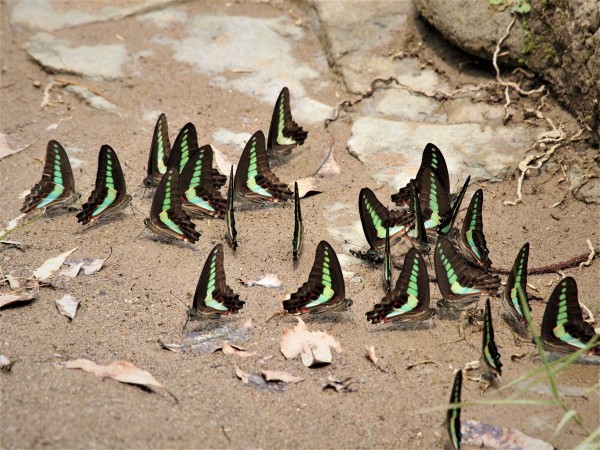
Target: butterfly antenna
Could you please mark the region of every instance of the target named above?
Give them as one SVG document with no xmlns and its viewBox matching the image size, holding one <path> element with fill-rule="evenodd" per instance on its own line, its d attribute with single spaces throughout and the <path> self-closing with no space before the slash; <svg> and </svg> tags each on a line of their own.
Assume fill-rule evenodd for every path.
<svg viewBox="0 0 600 450">
<path fill-rule="evenodd" d="M 144 227 L 141 233 L 137 236 L 136 237 L 133 242 L 134 242 L 144 233 L 147 228 L 148 228 L 146 224 L 144 224 Z"/>
<path fill-rule="evenodd" d="M 280 318 L 287 315 L 287 311 L 283 310 L 279 310 L 281 311 L 278 311 L 268 318 L 265 322 L 266 323 L 270 322 L 273 319 L 277 317 L 278 318 Z"/>
<path fill-rule="evenodd" d="M 124 160 L 125 161 L 123 161 L 126 166 L 134 171 L 139 174 L 145 177 L 145 175 L 137 169 L 129 165 L 128 162 Z"/>
<path fill-rule="evenodd" d="M 182 333 L 184 332 L 187 325 L 189 321 L 190 315 L 188 314 L 186 314 L 186 319 L 182 329 Z"/>
</svg>

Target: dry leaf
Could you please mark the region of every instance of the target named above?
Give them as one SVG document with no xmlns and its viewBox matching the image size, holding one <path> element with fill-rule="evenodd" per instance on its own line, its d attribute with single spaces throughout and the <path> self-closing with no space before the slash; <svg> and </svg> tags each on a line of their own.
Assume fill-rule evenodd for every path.
<svg viewBox="0 0 600 450">
<path fill-rule="evenodd" d="M 298 324 L 293 328 L 282 333 L 281 342 L 281 351 L 287 359 L 293 359 L 300 355 L 304 365 L 308 367 L 330 363 L 332 359 L 331 347 L 338 353 L 342 352 L 341 346 L 334 337 L 324 332 L 318 331 L 313 332 L 308 330 L 306 324 L 301 318 L 297 318 Z"/>
<path fill-rule="evenodd" d="M 61 269 L 58 275 L 70 278 L 74 278 L 78 275 L 80 270 L 85 263 L 86 262 L 82 262 L 75 264 L 71 265 L 69 268 Z"/>
<path fill-rule="evenodd" d="M 523 449 L 534 450 L 549 450 L 553 449 L 552 445 L 540 440 L 526 435 L 518 430 L 510 428 L 503 428 L 471 420 L 461 422 L 462 443 L 465 445 L 489 448 L 499 448 L 509 450 L 519 450 Z"/>
<path fill-rule="evenodd" d="M 38 280 L 42 281 L 47 279 L 55 272 L 59 269 L 64 262 L 67 257 L 77 249 L 77 247 L 73 248 L 73 249 L 63 253 L 55 257 L 49 259 L 41 266 L 33 272 L 34 277 Z"/>
<path fill-rule="evenodd" d="M 75 316 L 79 305 L 79 301 L 75 298 L 69 294 L 65 294 L 62 298 L 56 301 L 56 305 L 58 309 L 61 314 L 66 316 L 72 320 Z"/>
<path fill-rule="evenodd" d="M 230 343 L 235 342 L 243 343 L 249 340 L 253 333 L 253 327 L 251 319 L 248 319 L 239 327 L 229 324 L 203 331 L 194 331 L 187 334 L 185 343 L 181 344 L 159 342 L 163 348 L 179 353 L 187 351 L 197 352 L 202 351 L 206 353 L 212 353 L 222 348 L 222 342 L 226 341 Z"/>
<path fill-rule="evenodd" d="M 464 365 L 463 370 L 466 371 L 474 370 L 479 369 L 480 365 L 480 361 L 478 360 L 475 360 L 468 362 Z"/>
<path fill-rule="evenodd" d="M 105 258 L 87 258 L 72 260 L 66 260 L 64 263 L 72 267 L 69 269 L 65 269 L 61 270 L 60 274 L 71 278 L 75 278 L 79 272 L 80 268 L 83 274 L 88 276 L 100 271 L 107 259 L 111 256 L 113 248 L 109 247 L 109 255 Z"/>
<path fill-rule="evenodd" d="M 22 295 L 9 294 L 7 295 L 0 295 L 0 308 L 12 303 L 17 302 L 21 302 L 33 300 L 39 292 L 39 283 L 36 282 L 34 288 L 29 292 Z"/>
<path fill-rule="evenodd" d="M 87 359 L 76 359 L 56 364 L 56 367 L 60 367 L 70 369 L 80 369 L 99 377 L 106 377 L 114 379 L 123 383 L 134 384 L 148 387 L 149 388 L 163 388 L 164 386 L 160 383 L 148 372 L 138 368 L 129 362 L 123 361 L 116 361 L 106 366 L 99 365 Z"/>
<path fill-rule="evenodd" d="M 237 366 L 236 365 L 235 370 L 236 375 L 244 384 L 248 384 L 249 382 L 250 374 L 247 373 L 242 370 Z"/>
<path fill-rule="evenodd" d="M 7 372 L 10 371 L 14 363 L 14 361 L 9 360 L 6 356 L 2 355 L 0 355 L 0 370 L 3 370 Z"/>
<path fill-rule="evenodd" d="M 238 280 L 247 287 L 251 287 L 257 285 L 262 286 L 268 288 L 281 288 L 282 284 L 281 280 L 274 274 L 267 274 L 257 280 Z"/>
<path fill-rule="evenodd" d="M 304 378 L 296 376 L 284 371 L 270 370 L 261 370 L 263 376 L 267 382 L 272 381 L 280 381 L 286 383 L 297 383 L 304 380 Z"/>
<path fill-rule="evenodd" d="M 8 283 L 11 290 L 14 291 L 20 289 L 20 284 L 18 280 L 16 278 L 9 274 L 8 273 L 5 277 L 5 279 Z"/>
<path fill-rule="evenodd" d="M 315 177 L 304 177 L 306 178 L 301 178 L 296 181 L 298 185 L 299 197 L 302 198 L 313 196 L 322 193 L 318 188 L 320 184 L 320 180 Z M 289 186 L 293 189 L 292 185 Z"/>
<path fill-rule="evenodd" d="M 0 239 L 4 237 L 6 235 L 12 230 L 18 226 L 20 220 L 26 216 L 26 214 L 20 214 L 20 215 L 10 221 L 9 221 L 8 225 L 6 229 L 0 232 Z"/>
<path fill-rule="evenodd" d="M 345 391 L 348 392 L 353 392 L 358 389 L 350 387 L 356 383 L 351 377 L 349 377 L 342 380 L 334 378 L 331 374 L 328 377 L 328 382 L 323 386 L 323 390 L 329 389 L 333 389 L 337 392 Z"/>
<path fill-rule="evenodd" d="M 341 174 L 341 169 L 335 159 L 334 154 L 334 146 L 332 145 L 328 150 L 325 155 L 323 163 L 316 173 L 319 176 L 325 178 L 333 177 Z"/>
<path fill-rule="evenodd" d="M 17 148 L 13 148 L 9 143 L 6 134 L 0 132 L 0 159 L 13 155 L 22 151 L 33 145 L 33 142 L 24 146 Z"/>
<path fill-rule="evenodd" d="M 243 358 L 250 357 L 258 356 L 258 352 L 254 351 L 249 351 L 239 346 L 231 345 L 226 341 L 221 341 L 221 350 L 223 354 L 230 355 L 235 355 Z"/>
<path fill-rule="evenodd" d="M 378 359 L 376 355 L 375 356 L 375 351 L 374 346 L 368 346 L 366 347 L 367 355 L 368 359 L 376 365 L 377 365 L 378 361 Z"/>
<path fill-rule="evenodd" d="M 246 385 L 254 388 L 261 391 L 280 393 L 283 392 L 285 384 L 279 383 L 273 383 L 271 384 L 266 381 L 260 376 L 256 374 L 250 374 L 245 372 L 236 366 L 235 369 L 236 376 Z"/>
<path fill-rule="evenodd" d="M 214 154 L 214 159 L 217 166 L 220 172 L 229 176 L 232 165 L 234 169 L 234 174 L 236 170 L 236 166 L 219 150 L 216 147 L 212 146 Z"/>
</svg>

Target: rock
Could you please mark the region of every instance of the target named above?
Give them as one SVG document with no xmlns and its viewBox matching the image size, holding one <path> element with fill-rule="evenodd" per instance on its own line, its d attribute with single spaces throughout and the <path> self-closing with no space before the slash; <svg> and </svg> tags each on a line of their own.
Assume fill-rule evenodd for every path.
<svg viewBox="0 0 600 450">
<path fill-rule="evenodd" d="M 119 44 L 72 47 L 70 42 L 55 37 L 47 33 L 36 33 L 24 47 L 34 60 L 40 64 L 46 71 L 51 72 L 74 74 L 96 79 L 114 80 L 124 77 L 124 66 L 128 58 L 127 50 L 124 45 Z"/>
</svg>

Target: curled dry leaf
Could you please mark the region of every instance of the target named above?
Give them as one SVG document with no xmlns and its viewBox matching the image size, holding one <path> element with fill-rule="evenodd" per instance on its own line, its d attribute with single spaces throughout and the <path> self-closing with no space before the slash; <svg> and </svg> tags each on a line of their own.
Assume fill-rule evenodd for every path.
<svg viewBox="0 0 600 450">
<path fill-rule="evenodd" d="M 338 353 L 342 352 L 341 346 L 333 336 L 321 331 L 308 331 L 306 324 L 301 318 L 297 318 L 298 324 L 292 329 L 283 331 L 280 344 L 282 354 L 288 359 L 293 359 L 300 355 L 303 363 L 307 368 L 316 365 L 330 364 L 332 360 L 331 347 Z"/>
<path fill-rule="evenodd" d="M 65 264 L 71 266 L 70 269 L 65 269 L 61 270 L 60 274 L 71 278 L 75 278 L 78 274 L 80 270 L 87 276 L 92 275 L 101 270 L 104 264 L 112 254 L 112 249 L 113 248 L 109 247 L 109 255 L 105 258 L 88 258 L 73 260 L 66 260 Z"/>
<path fill-rule="evenodd" d="M 221 351 L 226 355 L 235 355 L 244 358 L 257 356 L 259 352 L 253 351 L 249 351 L 239 346 L 230 344 L 226 341 L 221 341 Z"/>
<path fill-rule="evenodd" d="M 14 363 L 14 361 L 12 361 L 4 355 L 0 355 L 0 370 L 6 371 L 6 372 L 10 371 Z"/>
<path fill-rule="evenodd" d="M 518 450 L 522 449 L 535 450 L 552 450 L 553 446 L 541 440 L 526 435 L 518 430 L 510 428 L 503 428 L 471 420 L 461 422 L 462 443 L 465 445 L 487 448 L 498 448 L 510 450 Z"/>
<path fill-rule="evenodd" d="M 262 286 L 268 288 L 281 288 L 282 284 L 281 280 L 274 274 L 267 274 L 257 280 L 241 280 L 239 281 L 247 287 L 251 287 L 257 285 Z"/>
<path fill-rule="evenodd" d="M 478 360 L 475 360 L 468 362 L 464 365 L 463 370 L 466 371 L 474 370 L 479 369 L 480 365 L 480 361 Z"/>
<path fill-rule="evenodd" d="M 235 370 L 236 376 L 245 384 L 249 384 L 250 374 L 245 372 L 242 370 L 237 366 L 236 365 Z"/>
<path fill-rule="evenodd" d="M 79 369 L 99 377 L 108 377 L 124 383 L 139 385 L 151 388 L 164 388 L 164 386 L 160 383 L 148 372 L 138 368 L 134 365 L 125 361 L 115 361 L 108 366 L 99 365 L 92 361 L 85 359 L 77 359 L 55 364 L 56 368 Z"/>
<path fill-rule="evenodd" d="M 286 383 L 296 383 L 300 382 L 305 379 L 302 377 L 295 376 L 286 371 L 268 370 L 261 370 L 262 374 L 267 382 L 272 381 L 280 381 Z"/>
<path fill-rule="evenodd" d="M 318 178 L 314 177 L 304 177 L 306 178 L 301 178 L 296 181 L 297 185 L 298 185 L 299 197 L 302 198 L 308 197 L 322 193 L 318 188 L 321 182 Z M 292 190 L 294 186 L 290 185 L 290 187 Z"/>
<path fill-rule="evenodd" d="M 283 392 L 284 384 L 278 383 L 269 383 L 262 377 L 256 374 L 250 374 L 245 372 L 236 366 L 235 371 L 236 375 L 245 385 L 249 386 L 261 391 L 280 393 Z"/>
<path fill-rule="evenodd" d="M 75 316 L 79 305 L 79 301 L 75 298 L 69 294 L 65 294 L 62 298 L 56 301 L 56 305 L 60 313 L 61 314 L 66 316 L 72 320 Z"/>
<path fill-rule="evenodd" d="M 323 390 L 329 389 L 333 389 L 337 392 L 353 392 L 357 390 L 353 385 L 357 383 L 353 378 L 349 377 L 342 379 L 338 379 L 329 374 L 328 378 L 328 382 L 323 386 Z"/>
<path fill-rule="evenodd" d="M 5 279 L 8 283 L 11 290 L 14 291 L 20 289 L 20 284 L 18 280 L 14 277 L 11 275 L 9 274 L 5 276 Z"/>
<path fill-rule="evenodd" d="M 236 166 L 219 150 L 216 147 L 212 146 L 214 155 L 214 159 L 218 168 L 221 173 L 225 174 L 229 174 L 233 165 L 234 171 L 236 171 Z"/>
<path fill-rule="evenodd" d="M 67 257 L 77 249 L 77 247 L 73 248 L 73 249 L 63 253 L 55 257 L 49 259 L 41 266 L 33 272 L 34 277 L 38 280 L 42 281 L 47 279 L 55 272 L 59 269 L 64 262 Z"/>
<path fill-rule="evenodd" d="M 0 308 L 12 303 L 17 302 L 23 302 L 32 300 L 36 297 L 39 292 L 39 283 L 36 282 L 34 288 L 30 292 L 20 295 L 11 294 L 5 295 L 0 295 Z"/>
<path fill-rule="evenodd" d="M 61 269 L 58 275 L 63 276 L 69 278 L 75 278 L 79 273 L 82 267 L 85 263 L 81 262 L 76 264 L 70 265 L 70 267 L 69 268 Z M 69 263 L 65 261 L 65 265 Z"/>
<path fill-rule="evenodd" d="M 368 346 L 366 347 L 367 355 L 368 359 L 376 365 L 377 365 L 378 361 L 378 359 L 376 355 L 375 356 L 375 351 L 374 346 Z"/>
<path fill-rule="evenodd" d="M 334 147 L 332 144 L 325 154 L 323 163 L 316 173 L 316 175 L 325 178 L 334 177 L 341 174 L 341 169 L 335 159 L 334 154 Z"/>
</svg>

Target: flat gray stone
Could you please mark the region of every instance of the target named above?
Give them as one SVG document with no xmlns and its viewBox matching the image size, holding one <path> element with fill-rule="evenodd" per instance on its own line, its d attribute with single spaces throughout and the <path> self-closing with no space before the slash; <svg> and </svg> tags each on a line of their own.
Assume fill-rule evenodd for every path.
<svg viewBox="0 0 600 450">
<path fill-rule="evenodd" d="M 111 80 L 118 79 L 124 77 L 124 67 L 128 59 L 127 51 L 124 45 L 118 44 L 73 47 L 71 43 L 65 40 L 56 38 L 48 33 L 37 33 L 23 46 L 27 51 L 45 70 L 52 72 L 74 74 L 89 78 Z"/>
<path fill-rule="evenodd" d="M 374 173 L 373 178 L 378 183 L 386 183 L 395 189 L 405 185 L 415 176 L 420 164 L 423 149 L 427 143 L 432 142 L 439 146 L 445 156 L 451 180 L 451 185 L 455 185 L 458 180 L 464 180 L 466 172 L 476 179 L 500 180 L 508 171 L 514 170 L 523 158 L 533 139 L 534 130 L 530 130 L 523 127 L 486 127 L 483 131 L 479 123 L 449 124 L 423 123 L 404 121 L 396 121 L 379 118 L 361 117 L 353 123 L 352 136 L 347 145 L 349 152 L 370 168 Z"/>
</svg>

